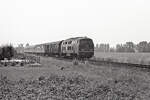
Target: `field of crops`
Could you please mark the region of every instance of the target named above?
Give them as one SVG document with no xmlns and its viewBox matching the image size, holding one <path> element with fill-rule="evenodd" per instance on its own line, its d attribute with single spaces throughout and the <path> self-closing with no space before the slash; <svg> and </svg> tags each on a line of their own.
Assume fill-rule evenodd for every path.
<svg viewBox="0 0 150 100">
<path fill-rule="evenodd" d="M 118 62 L 129 63 L 140 64 L 144 64 L 149 65 L 150 63 L 150 53 L 111 53 L 105 52 L 107 53 L 101 52 L 95 52 L 95 57 L 98 58 L 102 58 L 107 59 Z"/>
</svg>

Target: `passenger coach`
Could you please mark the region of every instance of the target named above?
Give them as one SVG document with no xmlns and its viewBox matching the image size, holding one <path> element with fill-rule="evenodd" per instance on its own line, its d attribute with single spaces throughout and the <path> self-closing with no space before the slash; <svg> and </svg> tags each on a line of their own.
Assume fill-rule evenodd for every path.
<svg viewBox="0 0 150 100">
<path fill-rule="evenodd" d="M 61 45 L 62 41 L 59 41 L 55 42 L 47 43 L 43 44 L 44 46 L 45 55 L 51 56 L 55 56 L 54 55 L 60 56 L 61 52 Z"/>
</svg>

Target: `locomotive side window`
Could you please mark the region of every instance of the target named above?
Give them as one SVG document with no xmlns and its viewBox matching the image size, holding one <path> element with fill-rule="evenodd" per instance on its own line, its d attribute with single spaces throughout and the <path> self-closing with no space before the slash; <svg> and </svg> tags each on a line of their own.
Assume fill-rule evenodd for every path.
<svg viewBox="0 0 150 100">
<path fill-rule="evenodd" d="M 63 42 L 63 45 L 67 44 L 65 43 L 67 42 Z"/>
<path fill-rule="evenodd" d="M 67 50 L 71 50 L 73 48 L 70 46 L 68 46 Z"/>
<path fill-rule="evenodd" d="M 68 44 L 71 44 L 72 42 L 73 41 L 69 41 Z"/>
</svg>

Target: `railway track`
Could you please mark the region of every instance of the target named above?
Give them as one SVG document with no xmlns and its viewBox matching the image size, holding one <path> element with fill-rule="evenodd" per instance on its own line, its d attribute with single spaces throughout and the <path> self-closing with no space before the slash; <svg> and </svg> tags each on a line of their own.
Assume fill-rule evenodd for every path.
<svg viewBox="0 0 150 100">
<path fill-rule="evenodd" d="M 149 69 L 150 71 L 150 65 L 139 64 L 127 63 L 117 62 L 107 61 L 101 60 L 90 59 L 86 60 L 79 60 L 77 61 L 81 63 L 85 63 L 85 61 L 86 61 L 91 64 L 96 65 L 110 66 L 119 67 L 125 67 L 132 68 L 130 67 L 134 68 L 138 68 L 147 69 L 148 70 Z M 59 60 L 62 60 L 71 62 L 74 60 L 70 58 L 64 58 L 52 57 Z"/>
<path fill-rule="evenodd" d="M 110 66 L 119 67 L 123 67 L 134 68 L 132 67 L 136 68 L 149 69 L 150 71 L 150 65 L 138 64 L 128 63 L 116 62 L 109 60 L 101 60 L 93 59 L 89 59 L 87 60 L 78 60 L 79 63 L 85 63 L 85 61 L 86 61 L 91 64 L 96 65 Z M 52 58 L 59 60 L 62 60 L 71 62 L 74 60 L 72 58 L 68 58 L 58 57 L 53 56 Z M 44 57 L 46 56 L 42 56 L 40 57 Z M 47 56 L 46 58 L 48 58 Z"/>
<path fill-rule="evenodd" d="M 123 67 L 134 67 L 141 68 L 146 69 L 144 68 L 149 69 L 150 69 L 150 65 L 137 64 L 127 63 L 116 62 L 106 61 L 99 61 L 90 59 L 89 61 L 88 59 L 89 63 L 96 65 L 105 65 L 110 66 Z"/>
</svg>

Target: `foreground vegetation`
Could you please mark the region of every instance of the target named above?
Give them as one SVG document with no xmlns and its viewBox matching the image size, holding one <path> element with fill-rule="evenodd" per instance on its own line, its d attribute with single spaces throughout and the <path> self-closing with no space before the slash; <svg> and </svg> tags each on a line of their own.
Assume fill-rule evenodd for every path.
<svg viewBox="0 0 150 100">
<path fill-rule="evenodd" d="M 9 66 L 11 67 L 0 67 L 0 100 L 149 100 L 150 98 L 150 72 L 146 70 L 142 70 L 137 68 L 129 68 L 109 66 L 97 66 L 88 64 L 84 64 L 78 63 L 80 64 L 75 65 L 71 62 L 66 62 L 62 60 L 52 59 L 54 58 L 48 57 L 41 57 L 41 62 L 42 66 L 38 67 L 32 66 L 16 67 Z"/>
<path fill-rule="evenodd" d="M 0 47 L 0 60 L 4 60 L 4 58 L 10 59 L 14 56 L 16 52 L 13 46 L 11 45 L 7 45 Z"/>
<path fill-rule="evenodd" d="M 149 83 L 147 83 L 142 78 L 142 80 L 137 77 L 128 77 L 124 76 L 115 79 L 109 80 L 105 82 L 97 78 L 98 79 L 89 78 L 80 74 L 75 73 L 68 76 L 63 75 L 59 75 L 52 73 L 49 77 L 41 76 L 39 78 L 32 80 L 20 79 L 19 81 L 15 81 L 7 79 L 7 77 L 3 76 L 1 76 L 0 81 L 0 99 L 3 100 L 149 100 L 150 96 L 150 88 Z M 144 85 L 141 84 L 141 82 L 144 82 Z"/>
</svg>

